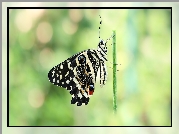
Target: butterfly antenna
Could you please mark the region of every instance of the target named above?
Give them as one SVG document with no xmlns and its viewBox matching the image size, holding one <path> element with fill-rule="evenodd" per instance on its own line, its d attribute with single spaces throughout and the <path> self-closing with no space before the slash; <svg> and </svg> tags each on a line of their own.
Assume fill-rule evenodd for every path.
<svg viewBox="0 0 179 134">
<path fill-rule="evenodd" d="M 99 14 L 100 19 L 100 23 L 99 30 L 99 42 L 100 40 L 100 29 L 102 24 L 102 20 L 100 15 Z"/>
</svg>

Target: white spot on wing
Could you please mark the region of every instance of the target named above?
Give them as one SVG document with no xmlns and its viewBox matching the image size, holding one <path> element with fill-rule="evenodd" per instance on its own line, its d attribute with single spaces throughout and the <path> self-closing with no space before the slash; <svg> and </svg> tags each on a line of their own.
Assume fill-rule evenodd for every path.
<svg viewBox="0 0 179 134">
<path fill-rule="evenodd" d="M 78 97 L 82 98 L 82 95 L 79 91 L 78 96 Z"/>
<path fill-rule="evenodd" d="M 63 69 L 63 65 L 61 63 L 60 68 L 61 69 Z"/>
<path fill-rule="evenodd" d="M 85 91 L 83 95 L 84 95 L 87 99 L 88 95 Z"/>
<path fill-rule="evenodd" d="M 65 76 L 66 77 L 69 73 L 68 71 Z"/>
<path fill-rule="evenodd" d="M 52 71 L 52 75 L 53 73 L 52 78 L 54 75 L 55 71 Z"/>
<path fill-rule="evenodd" d="M 60 79 L 62 79 L 62 75 L 60 75 Z"/>
<path fill-rule="evenodd" d="M 70 81 L 68 80 L 66 82 L 68 85 Z"/>
<path fill-rule="evenodd" d="M 68 68 L 69 69 L 72 67 L 70 65 L 72 64 L 68 63 L 67 62 Z"/>
</svg>

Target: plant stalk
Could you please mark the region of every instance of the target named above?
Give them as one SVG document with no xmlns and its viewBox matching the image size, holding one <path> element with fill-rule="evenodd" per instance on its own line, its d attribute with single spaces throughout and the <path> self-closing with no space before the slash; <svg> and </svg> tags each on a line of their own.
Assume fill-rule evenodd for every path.
<svg viewBox="0 0 179 134">
<path fill-rule="evenodd" d="M 117 71 L 116 68 L 117 64 L 116 63 L 116 32 L 114 29 L 113 34 L 113 46 L 112 44 L 113 48 L 113 110 L 116 115 L 117 109 L 117 86 L 116 71 Z"/>
</svg>

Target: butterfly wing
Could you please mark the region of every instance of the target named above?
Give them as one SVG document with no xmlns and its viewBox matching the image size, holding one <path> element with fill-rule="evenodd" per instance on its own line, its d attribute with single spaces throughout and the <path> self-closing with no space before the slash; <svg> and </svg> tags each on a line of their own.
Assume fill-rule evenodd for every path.
<svg viewBox="0 0 179 134">
<path fill-rule="evenodd" d="M 79 55 L 78 56 L 73 62 L 75 63 L 72 65 L 75 65 L 74 70 L 75 77 L 74 77 L 73 81 L 75 81 L 77 88 L 75 88 L 69 92 L 72 94 L 72 99 L 71 101 L 73 104 L 77 102 L 77 106 L 78 104 L 79 106 L 83 103 L 88 104 L 90 97 L 91 94 L 92 96 L 95 88 L 94 85 L 95 81 L 96 83 L 96 78 L 99 66 L 99 58 L 95 50 L 89 50 L 85 51 Z M 80 63 L 79 61 L 79 57 L 84 57 L 84 63 Z"/>
<path fill-rule="evenodd" d="M 74 55 L 63 62 L 57 65 L 50 70 L 48 74 L 48 78 L 51 83 L 57 86 L 58 86 L 68 89 L 66 90 L 70 90 L 74 88 L 75 84 L 73 81 L 74 75 L 75 75 L 74 72 L 75 65 L 72 64 L 75 62 L 73 62 L 80 53 L 83 53 L 81 52 L 79 53 Z"/>
<path fill-rule="evenodd" d="M 58 86 L 68 89 L 66 90 L 70 90 L 70 95 L 71 93 L 72 97 L 71 103 L 74 104 L 77 102 L 77 105 L 81 105 L 83 103 L 88 104 L 89 99 L 89 95 L 92 95 L 94 91 L 94 84 L 96 81 L 97 72 L 99 67 L 99 58 L 96 54 L 95 50 L 90 50 L 90 49 L 81 52 L 75 55 L 74 55 L 63 62 L 54 67 L 49 71 L 48 76 L 50 82 L 57 86 Z M 79 57 L 81 57 L 81 56 L 85 58 L 85 62 L 84 63 L 80 63 L 79 61 Z"/>
</svg>

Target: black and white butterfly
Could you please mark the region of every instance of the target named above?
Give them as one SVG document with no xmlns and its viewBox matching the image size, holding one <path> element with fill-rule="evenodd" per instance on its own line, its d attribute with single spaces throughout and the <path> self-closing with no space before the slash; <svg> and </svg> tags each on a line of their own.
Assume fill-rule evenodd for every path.
<svg viewBox="0 0 179 134">
<path fill-rule="evenodd" d="M 100 75 L 100 84 L 101 86 L 105 85 L 105 84 L 107 80 L 107 70 L 105 62 L 107 61 L 107 42 L 114 36 L 112 36 L 108 39 L 105 41 L 100 39 L 100 26 L 99 29 L 99 40 L 98 48 L 94 50 L 92 49 L 85 50 L 74 55 L 51 69 L 48 74 L 49 81 L 55 85 L 58 86 L 65 88 L 70 91 L 70 93 L 72 96 L 71 104 L 73 104 L 77 103 L 77 106 L 81 106 L 84 103 L 86 105 L 88 104 L 90 97 L 93 93 L 95 88 L 94 84 L 96 83 L 97 72 L 99 71 Z M 100 21 L 100 25 L 102 24 L 102 20 L 101 20 Z M 101 16 L 100 15 L 100 20 L 101 18 Z"/>
</svg>

